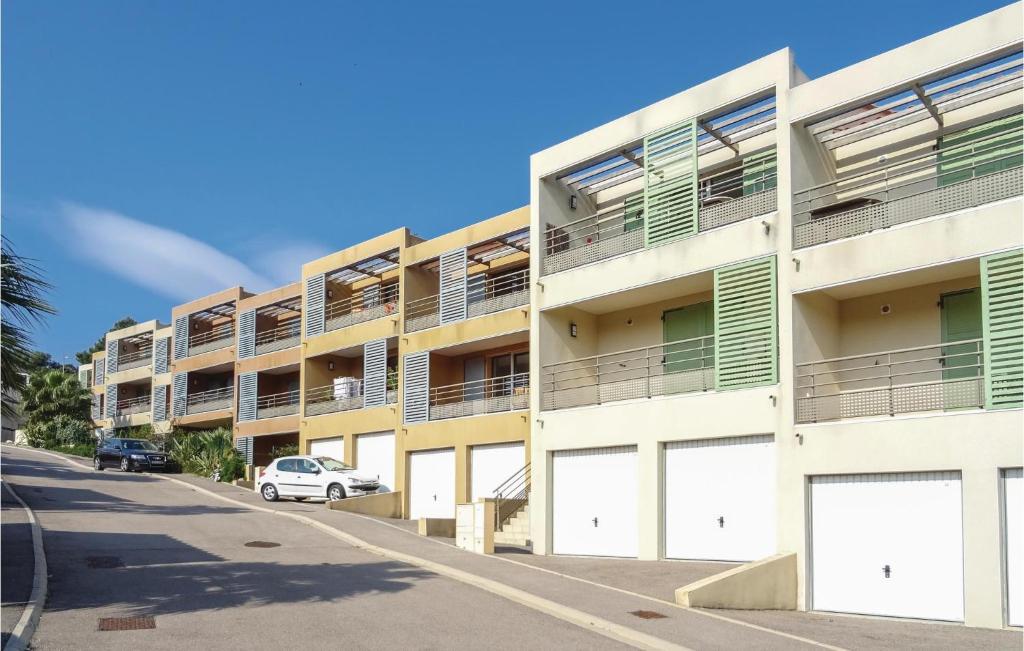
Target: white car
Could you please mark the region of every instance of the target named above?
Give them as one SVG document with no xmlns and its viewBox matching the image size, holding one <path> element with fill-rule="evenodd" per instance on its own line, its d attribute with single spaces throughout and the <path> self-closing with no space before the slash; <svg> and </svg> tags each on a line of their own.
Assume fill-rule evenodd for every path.
<svg viewBox="0 0 1024 651">
<path fill-rule="evenodd" d="M 262 471 L 257 481 L 257 489 L 266 501 L 275 501 L 282 497 L 291 497 L 302 499 L 313 497 L 325 497 L 331 500 L 338 500 L 353 496 L 359 496 L 377 492 L 380 486 L 377 479 L 360 475 L 357 470 L 333 458 L 321 456 L 292 456 L 276 459 Z"/>
</svg>

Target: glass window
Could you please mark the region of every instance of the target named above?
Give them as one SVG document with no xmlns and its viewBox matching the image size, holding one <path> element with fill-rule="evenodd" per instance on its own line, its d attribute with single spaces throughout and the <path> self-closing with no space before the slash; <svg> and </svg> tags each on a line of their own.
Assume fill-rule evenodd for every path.
<svg viewBox="0 0 1024 651">
<path fill-rule="evenodd" d="M 297 459 L 282 459 L 277 461 L 277 467 L 278 471 L 283 472 L 297 472 Z"/>
<path fill-rule="evenodd" d="M 308 459 L 298 459 L 294 461 L 298 464 L 298 471 L 302 473 L 316 473 L 319 469 L 317 465 L 312 461 Z"/>
</svg>

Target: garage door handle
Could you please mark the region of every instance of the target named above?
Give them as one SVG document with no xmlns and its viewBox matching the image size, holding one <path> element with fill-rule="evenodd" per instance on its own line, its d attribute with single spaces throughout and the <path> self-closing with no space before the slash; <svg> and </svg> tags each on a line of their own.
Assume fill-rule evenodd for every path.
<svg viewBox="0 0 1024 651">
<path fill-rule="evenodd" d="M 886 564 L 882 569 L 883 569 L 883 573 L 885 578 L 890 578 L 891 569 L 890 565 Z"/>
<path fill-rule="evenodd" d="M 594 516 L 593 521 L 594 527 L 598 527 L 598 518 Z"/>
<path fill-rule="evenodd" d="M 718 519 L 718 523 L 720 528 L 724 528 L 724 516 L 720 516 Z"/>
</svg>

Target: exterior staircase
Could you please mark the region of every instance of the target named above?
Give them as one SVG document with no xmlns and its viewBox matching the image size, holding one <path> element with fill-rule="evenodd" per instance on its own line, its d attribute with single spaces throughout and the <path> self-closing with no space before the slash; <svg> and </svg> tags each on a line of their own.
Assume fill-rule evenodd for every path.
<svg viewBox="0 0 1024 651">
<path fill-rule="evenodd" d="M 529 504 L 524 504 L 521 508 L 504 523 L 494 534 L 494 543 L 501 545 L 510 545 L 525 546 L 530 543 Z"/>
</svg>

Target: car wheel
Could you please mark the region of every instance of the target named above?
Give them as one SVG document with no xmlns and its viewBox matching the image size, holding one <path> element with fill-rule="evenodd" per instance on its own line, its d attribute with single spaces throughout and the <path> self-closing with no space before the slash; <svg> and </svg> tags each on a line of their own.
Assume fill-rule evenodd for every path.
<svg viewBox="0 0 1024 651">
<path fill-rule="evenodd" d="M 266 484 L 262 487 L 261 492 L 262 496 L 265 501 L 271 501 L 269 502 L 277 501 L 279 496 L 277 490 L 275 486 L 271 484 Z"/>
<path fill-rule="evenodd" d="M 98 456 L 94 456 L 93 466 L 95 470 L 100 471 L 104 469 L 102 462 Z"/>
<path fill-rule="evenodd" d="M 337 501 L 341 500 L 345 498 L 345 492 L 343 487 L 339 484 L 331 484 L 328 488 L 327 494 L 328 498 L 332 501 Z"/>
<path fill-rule="evenodd" d="M 130 469 L 128 457 L 122 457 L 120 464 L 120 468 L 122 472 L 129 472 Z"/>
</svg>

